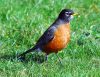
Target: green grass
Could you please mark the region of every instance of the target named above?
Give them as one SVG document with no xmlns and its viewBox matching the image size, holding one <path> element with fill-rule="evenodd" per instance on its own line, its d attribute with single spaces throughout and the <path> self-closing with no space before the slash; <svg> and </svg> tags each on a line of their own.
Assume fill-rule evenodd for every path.
<svg viewBox="0 0 100 77">
<path fill-rule="evenodd" d="M 4 0 L 0 0 L 0 77 L 100 77 L 100 0 L 50 0 Z M 17 60 L 11 60 L 11 56 L 18 54 L 23 52 L 34 45 L 38 39 L 42 34 L 50 25 L 55 20 L 59 13 L 63 8 L 70 8 L 79 13 L 80 15 L 75 17 L 71 22 L 71 40 L 68 46 L 60 52 L 59 51 L 58 56 L 63 60 L 61 60 L 63 65 L 60 65 L 58 59 L 55 54 L 50 54 L 47 62 L 44 62 L 40 64 L 32 60 L 31 60 L 27 62 L 21 62 Z"/>
</svg>

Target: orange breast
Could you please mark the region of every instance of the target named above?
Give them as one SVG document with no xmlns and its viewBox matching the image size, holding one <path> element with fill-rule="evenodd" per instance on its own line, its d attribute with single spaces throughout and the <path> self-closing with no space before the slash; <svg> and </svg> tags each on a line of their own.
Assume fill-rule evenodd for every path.
<svg viewBox="0 0 100 77">
<path fill-rule="evenodd" d="M 62 49 L 66 46 L 70 39 L 70 27 L 69 23 L 65 24 L 64 24 L 58 27 L 54 34 L 54 36 L 53 40 L 48 43 L 48 44 L 44 46 L 44 51 L 48 54 L 54 52 L 56 53 Z"/>
</svg>

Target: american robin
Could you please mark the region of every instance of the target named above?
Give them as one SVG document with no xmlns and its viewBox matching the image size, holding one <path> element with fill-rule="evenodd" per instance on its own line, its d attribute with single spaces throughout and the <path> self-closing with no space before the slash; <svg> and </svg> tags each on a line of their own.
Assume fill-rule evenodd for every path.
<svg viewBox="0 0 100 77">
<path fill-rule="evenodd" d="M 49 55 L 51 53 L 58 53 L 58 51 L 62 50 L 67 45 L 70 40 L 70 20 L 74 17 L 72 16 L 76 15 L 72 10 L 68 9 L 63 9 L 60 13 L 56 20 L 54 22 L 44 33 L 39 39 L 35 45 L 35 46 L 25 52 L 18 56 L 20 58 L 25 58 L 25 55 L 28 53 L 32 52 L 36 50 L 38 51 L 42 51 L 46 53 L 46 55 Z"/>
</svg>

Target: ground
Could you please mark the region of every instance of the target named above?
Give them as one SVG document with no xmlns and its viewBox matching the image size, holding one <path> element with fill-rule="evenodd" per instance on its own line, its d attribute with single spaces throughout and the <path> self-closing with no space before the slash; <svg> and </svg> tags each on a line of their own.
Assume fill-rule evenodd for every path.
<svg viewBox="0 0 100 77">
<path fill-rule="evenodd" d="M 0 77 L 100 77 L 100 0 L 44 0 L 0 0 Z M 80 15 L 75 17 L 74 18 L 71 22 L 71 38 L 70 43 L 66 46 L 67 47 L 57 54 L 60 58 L 62 63 L 61 65 L 57 57 L 54 53 L 49 55 L 48 57 L 48 61 L 44 61 L 43 63 L 39 63 L 35 61 L 31 60 L 30 60 L 26 62 L 22 62 L 12 57 L 15 56 L 21 53 L 30 48 L 35 44 L 38 39 L 43 33 L 52 23 L 57 17 L 59 13 L 63 8 L 68 8 L 72 9 Z"/>
</svg>

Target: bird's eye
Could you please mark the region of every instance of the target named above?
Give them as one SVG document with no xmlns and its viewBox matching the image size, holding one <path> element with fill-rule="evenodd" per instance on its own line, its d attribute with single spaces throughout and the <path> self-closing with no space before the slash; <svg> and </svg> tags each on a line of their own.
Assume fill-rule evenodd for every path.
<svg viewBox="0 0 100 77">
<path fill-rule="evenodd" d="M 69 16 L 69 12 L 65 12 L 65 15 L 68 16 Z"/>
<path fill-rule="evenodd" d="M 66 15 L 71 15 L 71 12 L 65 12 Z"/>
<path fill-rule="evenodd" d="M 69 12 L 65 12 L 65 14 L 69 14 Z"/>
</svg>

